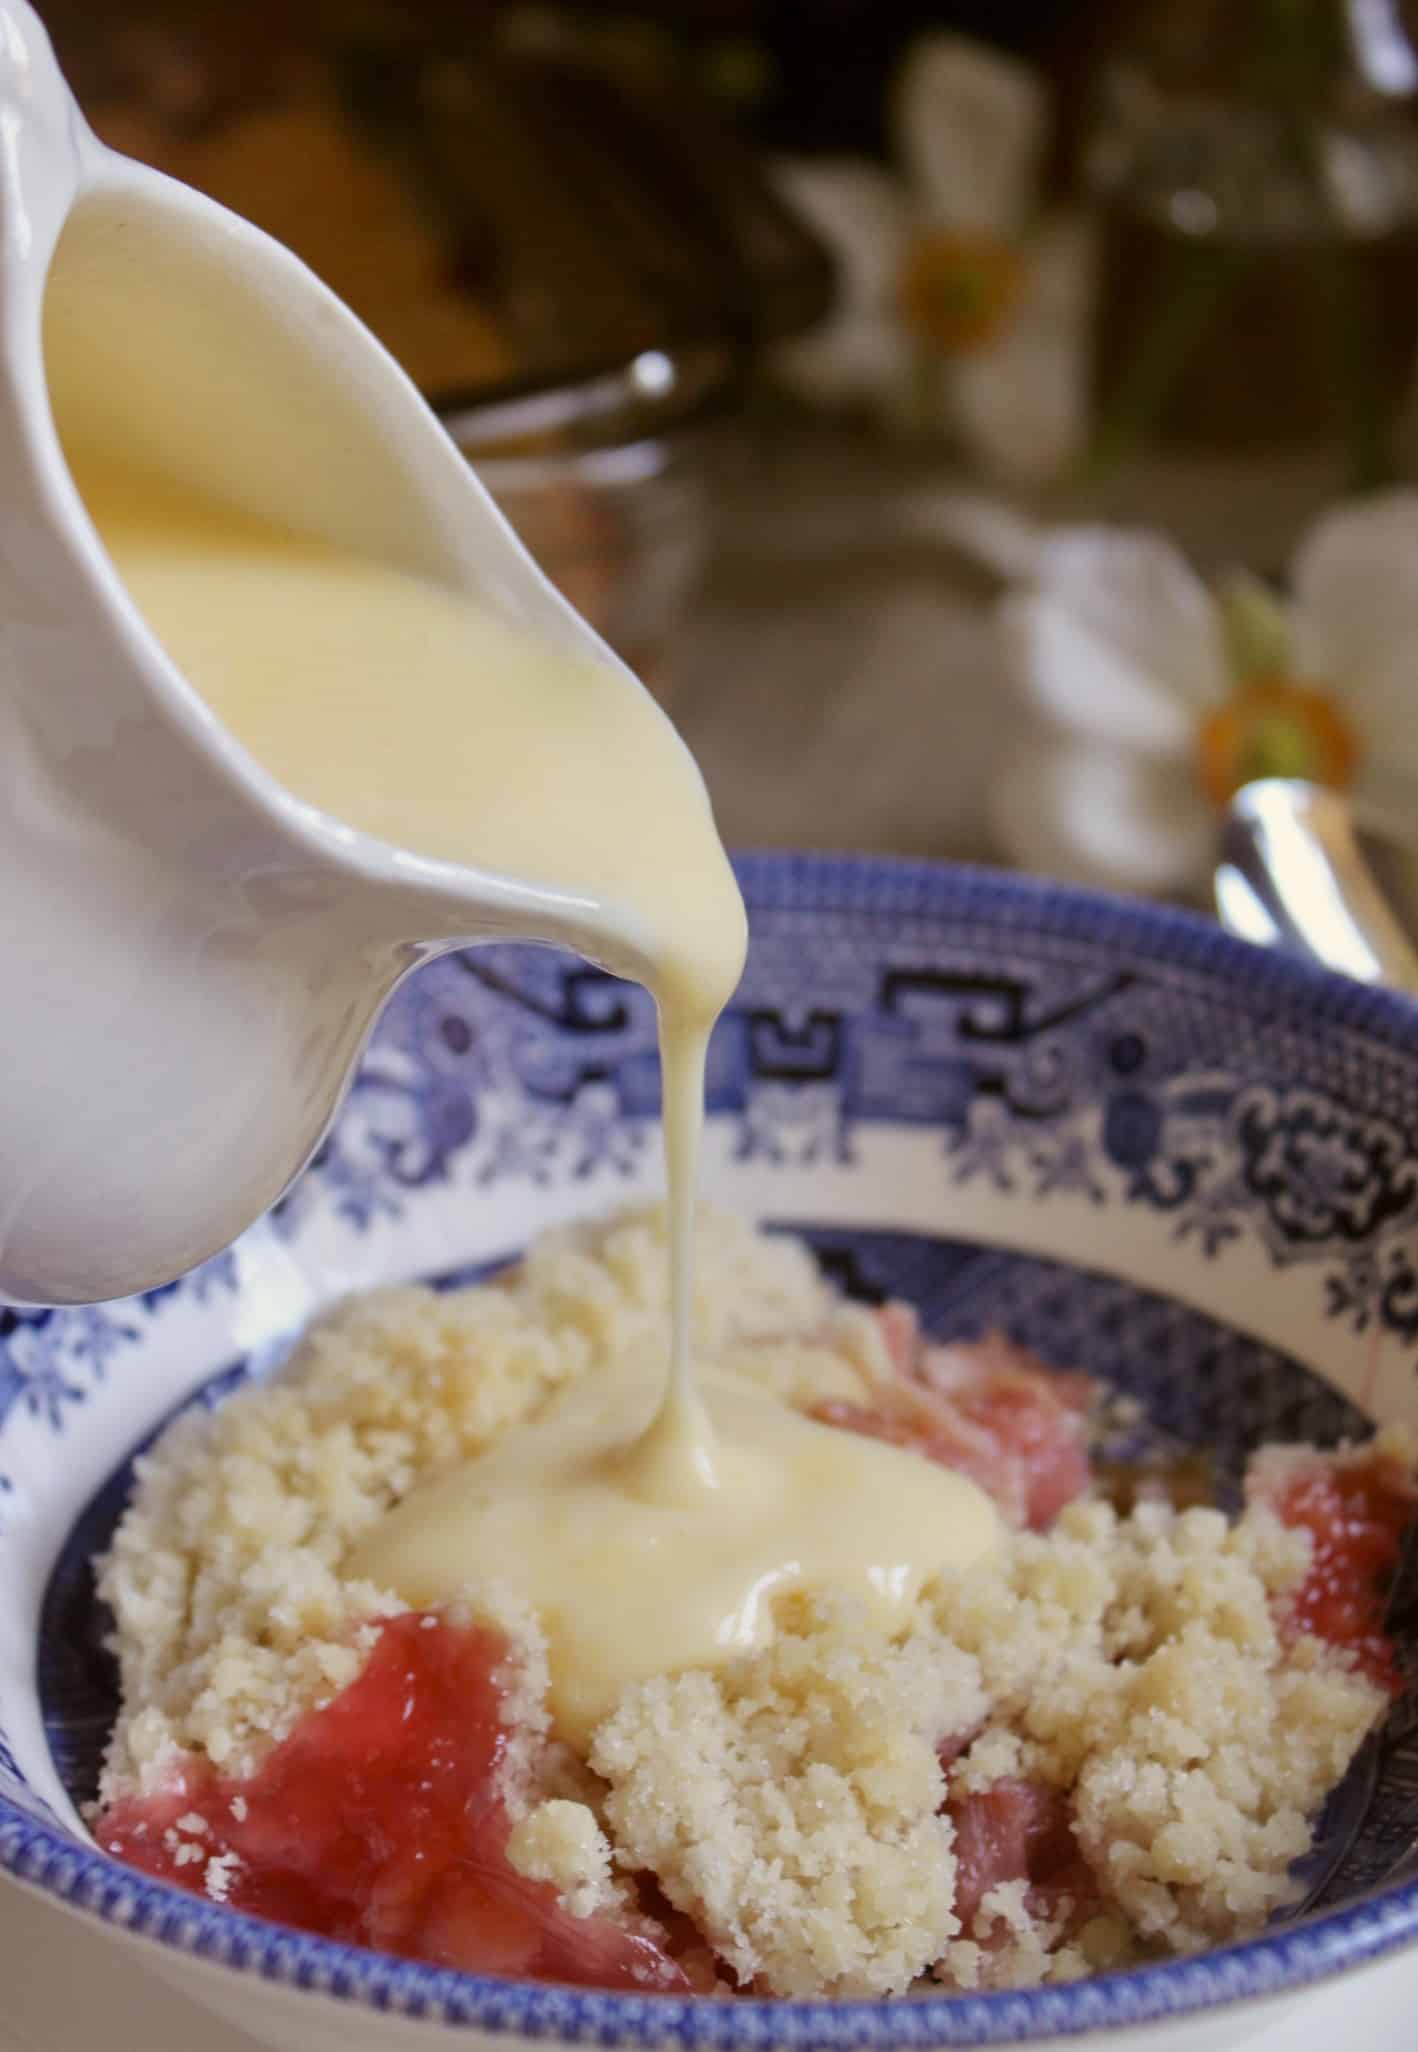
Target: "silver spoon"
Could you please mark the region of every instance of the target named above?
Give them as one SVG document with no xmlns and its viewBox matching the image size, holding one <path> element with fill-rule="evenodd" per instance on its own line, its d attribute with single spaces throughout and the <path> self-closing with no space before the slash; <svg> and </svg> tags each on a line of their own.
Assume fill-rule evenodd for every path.
<svg viewBox="0 0 1418 2052">
<path fill-rule="evenodd" d="M 1241 938 L 1298 955 L 1360 980 L 1418 994 L 1418 840 L 1400 820 L 1371 805 L 1359 806 L 1339 794 L 1299 780 L 1265 779 L 1244 786 L 1236 795 L 1225 818 L 1214 880 L 1215 903 L 1222 923 Z"/>
</svg>

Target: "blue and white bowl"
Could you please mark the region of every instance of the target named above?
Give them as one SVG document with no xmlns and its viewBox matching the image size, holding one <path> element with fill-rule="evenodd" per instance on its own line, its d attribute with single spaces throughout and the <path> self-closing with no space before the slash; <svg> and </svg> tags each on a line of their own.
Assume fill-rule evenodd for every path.
<svg viewBox="0 0 1418 2052">
<path fill-rule="evenodd" d="M 909 1295 L 943 1335 L 1002 1325 L 1058 1363 L 1085 1367 L 1141 1395 L 1156 1429 L 1215 1449 L 1225 1475 L 1262 1439 L 1343 1437 L 1372 1419 L 1418 1419 L 1418 1013 L 1412 1004 L 1270 958 L 1185 917 L 1015 880 L 884 861 L 780 856 L 743 863 L 754 937 L 747 977 L 710 1060 L 707 1184 L 719 1200 L 808 1233 L 851 1289 Z M 528 1986 L 392 1960 L 252 1920 L 139 1877 L 95 1852 L 78 1821 L 114 1704 L 86 1563 L 118 1515 L 130 1455 L 175 1408 L 270 1366 L 310 1311 L 349 1288 L 409 1277 L 457 1277 L 510 1255 L 547 1224 L 643 1196 L 660 1181 L 654 1020 L 645 994 L 549 951 L 497 946 L 442 960 L 415 976 L 390 1007 L 322 1157 L 274 1215 L 233 1250 L 169 1289 L 92 1310 L 0 1312 L 0 1866 L 74 1912 L 76 1942 L 105 1926 L 191 1995 L 288 2052 L 371 2052 L 508 2038 L 710 2048 L 1046 2045 L 1059 2038 L 1115 2051 L 1309 2042 L 1271 2034 L 1311 2012 L 1317 1985 L 1341 1974 L 1344 2026 L 1397 2048 L 1418 1995 L 1418 1885 L 1376 1886 L 1418 1827 L 1418 1757 L 1392 1756 L 1373 1804 L 1353 1790 L 1332 1804 L 1327 1831 L 1346 1846 L 1337 1908 L 1221 1952 L 1058 1989 L 874 2003 L 689 2002 Z M 133 1162 L 133 1203 L 162 1163 Z"/>
</svg>

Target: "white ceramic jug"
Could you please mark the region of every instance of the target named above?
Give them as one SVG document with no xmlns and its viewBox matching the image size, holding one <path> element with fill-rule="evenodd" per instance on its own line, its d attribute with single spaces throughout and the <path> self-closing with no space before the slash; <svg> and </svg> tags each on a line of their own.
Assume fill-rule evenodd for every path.
<svg viewBox="0 0 1418 2052">
<path fill-rule="evenodd" d="M 20 0 L 0 0 L 0 1054 L 0 1296 L 37 1303 L 88 1302 L 165 1282 L 225 1245 L 279 1196 L 322 1137 L 375 1015 L 401 974 L 438 947 L 506 933 L 590 948 L 605 914 L 575 893 L 539 890 L 385 847 L 297 802 L 240 751 L 150 635 L 98 540 L 64 462 L 56 422 L 116 463 L 135 462 L 241 508 L 478 594 L 505 616 L 613 660 L 538 572 L 407 379 L 358 322 L 288 251 L 200 195 L 104 148 L 81 119 L 35 14 Z M 597 954 L 627 975 L 641 968 L 631 936 Z"/>
</svg>

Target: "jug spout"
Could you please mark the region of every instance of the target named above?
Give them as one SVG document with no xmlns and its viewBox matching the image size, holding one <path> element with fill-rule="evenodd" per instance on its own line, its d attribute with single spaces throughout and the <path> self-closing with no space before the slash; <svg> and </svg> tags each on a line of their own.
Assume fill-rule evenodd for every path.
<svg viewBox="0 0 1418 2052">
<path fill-rule="evenodd" d="M 532 563 L 414 388 L 364 328 L 286 249 L 199 195 L 101 146 L 68 95 L 37 17 L 22 0 L 0 0 L 0 468 L 0 581 L 5 659 L 0 678 L 0 979 L 5 992 L 4 1060 L 0 1062 L 0 1297 L 38 1303 L 90 1302 L 159 1285 L 225 1245 L 275 1201 L 321 1139 L 373 1018 L 398 979 L 433 948 L 507 934 L 568 944 L 627 974 L 644 973 L 643 937 L 627 924 L 612 941 L 584 894 L 426 860 L 357 833 L 281 787 L 238 746 L 154 637 L 123 583 L 75 480 L 74 453 L 471 596 L 504 620 L 614 668 L 629 693 L 641 690 Z"/>
</svg>

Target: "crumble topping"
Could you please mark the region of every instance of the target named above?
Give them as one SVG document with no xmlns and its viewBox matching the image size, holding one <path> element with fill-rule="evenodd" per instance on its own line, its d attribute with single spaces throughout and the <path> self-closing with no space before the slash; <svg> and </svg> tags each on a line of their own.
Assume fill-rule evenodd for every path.
<svg viewBox="0 0 1418 2052">
<path fill-rule="evenodd" d="M 863 1607 L 789 1598 L 779 1635 L 769 1647 L 725 1670 L 654 1679 L 631 1689 L 595 1736 L 590 1764 L 609 1784 L 604 1809 L 622 1866 L 652 1870 L 669 1899 L 692 1919 L 741 1981 L 781 1995 L 868 1994 L 905 1986 L 926 1968 L 955 1929 L 953 1827 L 941 1810 L 946 1785 L 935 1747 L 943 1722 L 977 1723 L 986 1708 L 975 1661 L 932 1633 L 912 1634 L 898 1644 L 875 1630 Z"/>
<path fill-rule="evenodd" d="M 1257 1490 L 1240 1518 L 1143 1499 L 1125 1517 L 1092 1498 L 1069 1503 L 1044 1531 L 1012 1530 L 994 1560 L 927 1589 L 907 1629 L 891 1636 L 847 1600 L 784 1599 L 775 1642 L 727 1668 L 658 1677 L 627 1690 L 581 1759 L 548 1731 L 543 1634 L 494 1585 L 467 1591 L 468 1612 L 497 1623 L 513 1650 L 500 1677 L 514 1734 L 502 1767 L 512 1865 L 532 1883 L 550 1883 L 571 1915 L 637 1925 L 648 1875 L 666 1915 L 689 1919 L 717 1958 L 694 1981 L 796 1996 L 896 1993 L 933 1982 L 965 1989 L 1061 1980 L 1253 1933 L 1290 1893 L 1290 1864 L 1310 1846 L 1310 1820 L 1387 1701 L 1351 1655 L 1286 1622 L 1313 1548 Z M 383 1289 L 340 1306 L 314 1328 L 276 1379 L 178 1420 L 139 1465 L 136 1491 L 99 1576 L 114 1614 L 123 1699 L 100 1794 L 105 1805 L 163 1788 L 194 1755 L 235 1779 L 254 1773 L 279 1739 L 359 1674 L 395 1597 L 340 1572 L 355 1541 L 415 1484 L 485 1447 L 567 1384 L 668 1330 L 663 1216 L 654 1210 L 549 1236 L 508 1277 L 469 1290 Z M 911 1319 L 842 1303 L 801 1246 L 706 1212 L 700 1232 L 695 1312 L 698 1349 L 803 1409 L 916 1424 L 892 1393 L 915 1337 Z M 174 1859 L 221 1901 L 233 1882 L 194 1814 L 178 1817 Z M 1391 1432 L 1376 1443 L 1409 1471 L 1413 1449 Z M 1017 1351 L 989 1343 L 1012 1377 L 1029 1374 Z"/>
<path fill-rule="evenodd" d="M 551 1883 L 557 1890 L 563 1906 L 573 1915 L 582 1918 L 604 1913 L 614 1914 L 624 1906 L 613 1881 L 612 1848 L 591 1807 L 562 1797 L 551 1797 L 528 1808 L 509 1836 L 506 1851 L 513 1866 L 528 1879 Z"/>
</svg>

